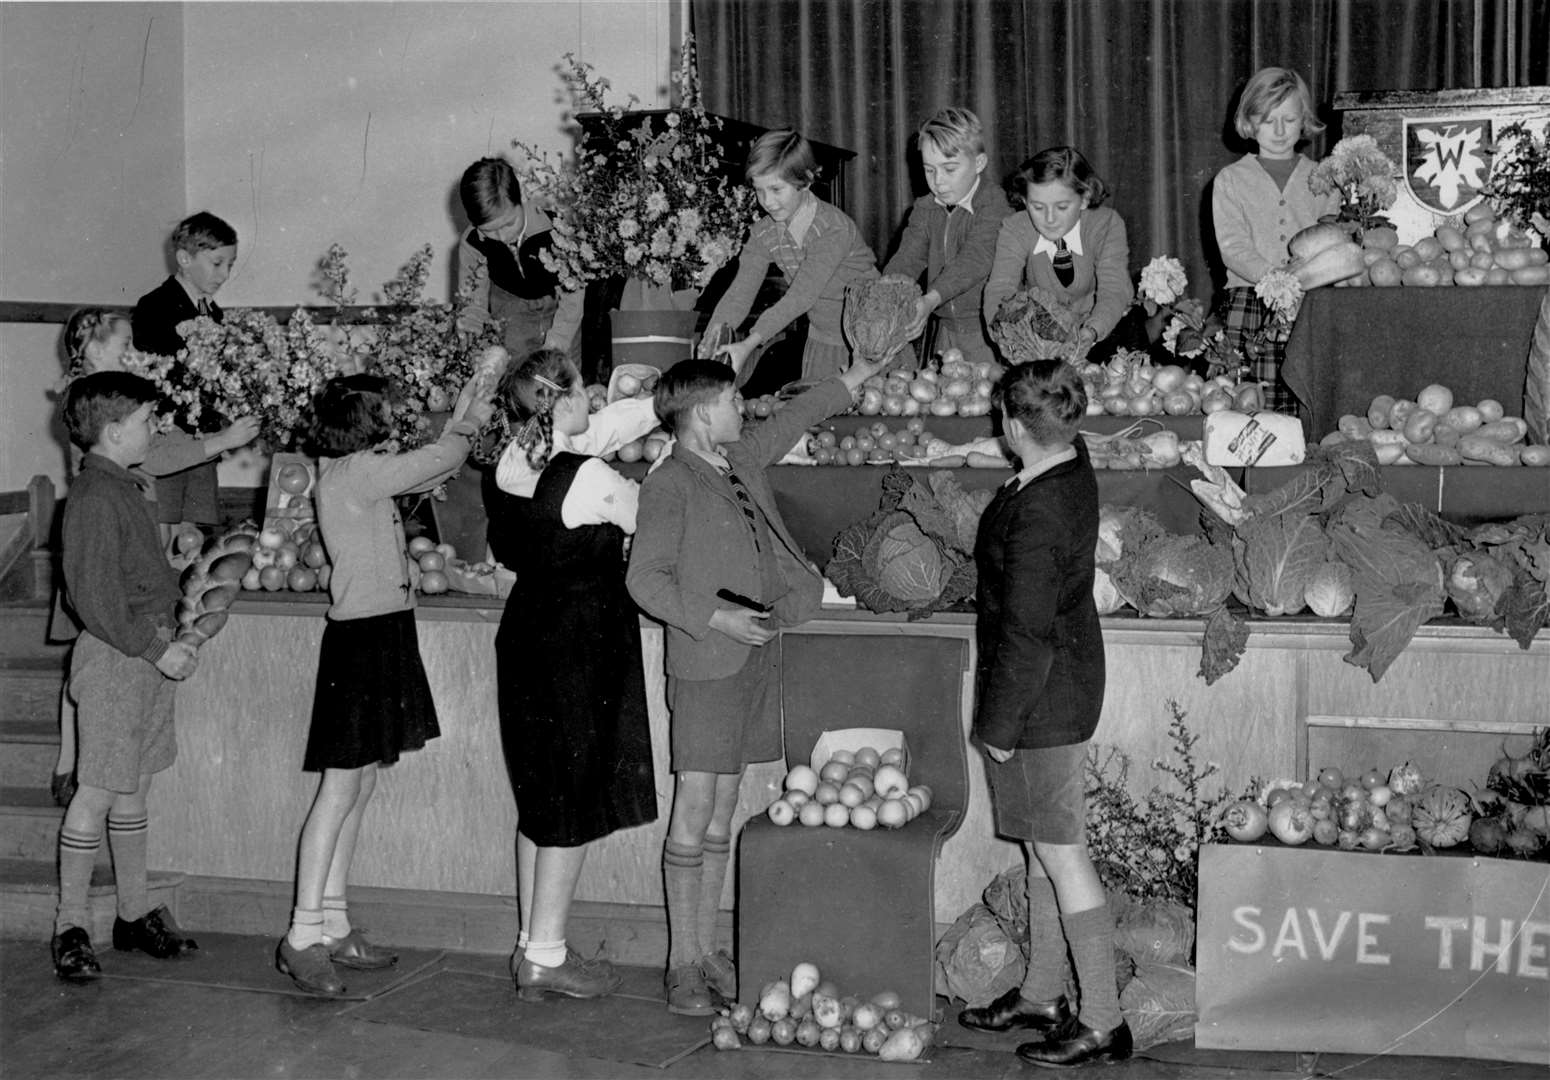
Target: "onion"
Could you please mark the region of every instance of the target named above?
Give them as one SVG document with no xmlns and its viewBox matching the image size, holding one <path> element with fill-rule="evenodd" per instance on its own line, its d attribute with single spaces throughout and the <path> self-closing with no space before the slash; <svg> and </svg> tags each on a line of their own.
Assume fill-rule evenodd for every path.
<svg viewBox="0 0 1550 1080">
<path fill-rule="evenodd" d="M 966 378 L 952 378 L 943 389 L 944 395 L 950 398 L 961 398 L 971 396 L 973 389 L 972 385 Z"/>
<path fill-rule="evenodd" d="M 1129 413 L 1135 416 L 1149 416 L 1159 411 L 1160 407 L 1157 398 L 1148 392 L 1130 397 L 1127 402 Z"/>
<path fill-rule="evenodd" d="M 916 401 L 922 403 L 928 403 L 934 400 L 937 396 L 938 389 L 935 383 L 922 377 L 912 382 L 909 387 L 909 394 Z"/>
<path fill-rule="evenodd" d="M 1171 364 L 1158 367 L 1151 380 L 1154 387 L 1164 394 L 1180 389 L 1184 383 L 1187 375 L 1183 368 Z"/>
</svg>

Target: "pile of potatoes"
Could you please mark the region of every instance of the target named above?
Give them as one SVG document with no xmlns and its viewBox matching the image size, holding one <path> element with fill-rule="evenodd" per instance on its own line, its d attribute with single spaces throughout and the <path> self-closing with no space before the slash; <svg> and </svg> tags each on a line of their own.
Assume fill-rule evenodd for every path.
<svg viewBox="0 0 1550 1080">
<path fill-rule="evenodd" d="M 1497 220 L 1489 203 L 1482 201 L 1466 211 L 1461 225 L 1447 224 L 1437 226 L 1434 235 L 1403 246 L 1392 228 L 1368 229 L 1362 241 L 1366 280 L 1354 279 L 1349 284 L 1370 284 L 1376 286 L 1417 286 L 1544 285 L 1550 282 L 1550 253 L 1537 245 L 1534 238 L 1506 221 Z"/>
<path fill-rule="evenodd" d="M 1550 446 L 1524 445 L 1528 427 L 1524 419 L 1506 416 L 1500 403 L 1489 398 L 1472 405 L 1455 405 L 1452 390 L 1435 383 L 1422 390 L 1414 400 L 1383 394 L 1374 398 L 1364 416 L 1346 414 L 1339 419 L 1337 429 L 1322 440 L 1324 445 L 1350 441 L 1371 442 L 1380 464 L 1441 466 L 1474 465 L 1550 467 Z"/>
</svg>

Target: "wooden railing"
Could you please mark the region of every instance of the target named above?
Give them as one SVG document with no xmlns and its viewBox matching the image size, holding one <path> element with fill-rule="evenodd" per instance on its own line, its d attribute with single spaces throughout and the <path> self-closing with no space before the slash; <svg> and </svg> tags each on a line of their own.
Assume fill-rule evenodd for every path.
<svg viewBox="0 0 1550 1080">
<path fill-rule="evenodd" d="M 56 502 L 54 485 L 48 477 L 40 475 L 33 477 L 24 491 L 0 492 L 0 521 L 13 518 L 0 533 L 0 600 L 47 599 L 52 583 L 50 544 L 55 518 Z"/>
</svg>

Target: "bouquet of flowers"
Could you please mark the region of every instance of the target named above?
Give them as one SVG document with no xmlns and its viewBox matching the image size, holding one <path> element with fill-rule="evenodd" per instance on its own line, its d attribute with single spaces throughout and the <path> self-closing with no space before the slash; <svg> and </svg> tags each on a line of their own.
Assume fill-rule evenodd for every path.
<svg viewBox="0 0 1550 1080">
<path fill-rule="evenodd" d="M 1037 286 L 1030 286 L 1010 295 L 1004 300 L 990 324 L 990 332 L 1009 364 L 1016 364 L 1045 359 L 1063 359 L 1076 365 L 1085 353 L 1075 340 L 1077 321 L 1066 307 L 1050 292 Z"/>
<path fill-rule="evenodd" d="M 606 102 L 609 83 L 573 54 L 566 52 L 564 77 L 575 105 L 598 116 L 602 131 L 587 138 L 577 127 L 577 153 L 570 165 L 521 143 L 515 144 L 532 158 L 523 177 L 524 189 L 553 205 L 553 245 L 541 258 L 569 291 L 599 279 L 633 278 L 669 289 L 705 288 L 714 273 L 736 256 L 746 232 L 752 200 L 751 191 L 728 176 L 720 136 L 721 121 L 703 108 L 692 34 L 684 38 L 679 69 L 671 78 L 680 94 L 679 106 L 665 114 L 662 131 L 654 130 L 650 119 L 630 113 L 639 101 L 631 96 L 623 107 Z"/>
<path fill-rule="evenodd" d="M 1276 268 L 1266 273 L 1255 286 L 1256 295 L 1270 312 L 1270 318 L 1263 324 L 1259 337 L 1284 343 L 1289 336 L 1305 291 L 1294 273 L 1284 268 Z"/>
<path fill-rule="evenodd" d="M 1149 318 L 1166 312 L 1170 317 L 1163 331 L 1163 344 L 1173 356 L 1188 360 L 1204 359 L 1207 377 L 1223 374 L 1238 376 L 1244 369 L 1244 357 L 1227 342 L 1221 320 L 1207 309 L 1203 302 L 1186 296 L 1187 276 L 1180 261 L 1170 256 L 1158 256 L 1153 258 L 1141 272 L 1138 288 L 1138 302 Z"/>
<path fill-rule="evenodd" d="M 1537 137 L 1526 124 L 1519 122 L 1502 129 L 1497 138 L 1497 152 L 1488 183 L 1487 193 L 1498 212 L 1522 228 L 1533 227 L 1545 242 L 1550 242 L 1550 126 Z"/>
<path fill-rule="evenodd" d="M 1316 165 L 1308 182 L 1310 190 L 1317 195 L 1337 193 L 1342 205 L 1333 220 L 1349 228 L 1358 244 L 1367 230 L 1391 225 L 1384 213 L 1398 197 L 1395 181 L 1396 166 L 1378 147 L 1371 135 L 1356 135 L 1339 141 L 1328 156 Z"/>
</svg>

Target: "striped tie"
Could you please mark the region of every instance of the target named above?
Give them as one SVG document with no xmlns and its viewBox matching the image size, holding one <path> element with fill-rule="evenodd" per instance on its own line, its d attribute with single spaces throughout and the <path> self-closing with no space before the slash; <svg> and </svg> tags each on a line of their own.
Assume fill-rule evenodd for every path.
<svg viewBox="0 0 1550 1080">
<path fill-rule="evenodd" d="M 1072 256 L 1063 238 L 1056 241 L 1056 253 L 1052 261 L 1055 274 L 1061 285 L 1068 288 L 1074 279 L 1074 266 Z"/>
<path fill-rule="evenodd" d="M 735 472 L 729 470 L 726 475 L 733 489 L 735 497 L 749 525 L 756 549 L 759 549 L 758 510 L 752 500 L 750 493 Z"/>
</svg>

